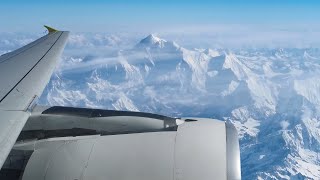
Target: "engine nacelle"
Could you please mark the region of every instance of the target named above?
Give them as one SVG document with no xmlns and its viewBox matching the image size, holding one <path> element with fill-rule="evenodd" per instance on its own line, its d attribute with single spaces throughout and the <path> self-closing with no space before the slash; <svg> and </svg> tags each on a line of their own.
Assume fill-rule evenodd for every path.
<svg viewBox="0 0 320 180">
<path fill-rule="evenodd" d="M 241 179 L 240 162 L 240 155 L 237 131 L 233 125 L 219 120 L 199 118 L 183 118 L 179 119 L 175 119 L 175 123 L 162 123 L 166 126 L 175 124 L 175 128 L 170 127 L 164 128 L 153 125 L 147 126 L 153 130 L 142 130 L 129 133 L 107 134 L 91 134 L 93 135 L 59 137 L 30 141 L 25 141 L 17 143 L 14 147 L 15 150 L 26 151 L 33 151 L 23 173 L 23 180 L 32 180 L 37 179 L 54 180 L 59 179 L 82 180 L 86 179 L 90 180 L 97 179 L 134 180 L 211 180 L 215 179 L 220 180 L 226 179 L 231 180 Z M 87 121 L 103 123 L 103 117 L 89 117 Z M 148 120 L 141 117 L 136 120 L 140 123 L 145 120 L 150 121 L 158 121 L 162 118 L 152 119 L 149 113 Z M 59 114 L 59 118 L 66 119 L 75 117 L 74 115 L 70 116 Z M 130 118 L 125 116 L 117 116 L 118 120 Z M 110 122 L 111 115 L 109 116 L 105 123 Z M 28 124 L 27 127 L 32 129 L 32 125 Z M 136 119 L 130 119 L 132 124 Z M 169 121 L 165 117 L 165 121 Z M 53 129 L 46 126 L 46 128 Z"/>
</svg>

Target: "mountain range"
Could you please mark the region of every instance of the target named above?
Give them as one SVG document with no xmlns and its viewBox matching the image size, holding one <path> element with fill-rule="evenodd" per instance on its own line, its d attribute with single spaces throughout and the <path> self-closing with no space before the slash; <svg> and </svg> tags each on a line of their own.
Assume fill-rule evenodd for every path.
<svg viewBox="0 0 320 180">
<path fill-rule="evenodd" d="M 51 105 L 74 106 L 149 112 L 178 117 L 188 117 L 192 116 L 213 118 L 231 122 L 236 126 L 239 134 L 241 153 L 242 177 L 248 179 L 320 179 L 320 57 L 320 49 L 316 48 L 240 48 L 231 50 L 227 49 L 191 48 L 184 47 L 175 42 L 162 39 L 152 33 L 141 40 L 131 44 L 119 37 L 113 35 L 109 36 L 95 35 L 93 39 L 87 40 L 85 36 L 77 35 L 72 36 L 61 62 L 53 75 L 40 100 L 40 104 Z M 0 41 L 0 52 L 7 52 L 2 47 Z M 97 52 L 89 51 L 98 45 Z"/>
</svg>

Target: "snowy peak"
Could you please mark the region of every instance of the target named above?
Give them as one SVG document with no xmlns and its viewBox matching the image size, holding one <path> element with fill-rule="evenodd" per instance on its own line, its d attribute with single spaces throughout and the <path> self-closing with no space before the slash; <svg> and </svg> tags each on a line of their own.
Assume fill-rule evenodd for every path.
<svg viewBox="0 0 320 180">
<path fill-rule="evenodd" d="M 177 43 L 165 40 L 160 38 L 153 34 L 150 34 L 139 42 L 136 47 L 151 48 L 159 48 L 163 49 L 164 48 L 169 49 L 176 50 L 180 47 L 179 46 Z"/>
<path fill-rule="evenodd" d="M 310 55 L 309 54 L 307 51 L 304 51 L 303 58 L 306 60 L 315 60 L 318 58 L 313 57 Z"/>
<path fill-rule="evenodd" d="M 210 48 L 206 49 L 202 52 L 209 56 L 214 57 L 220 56 L 220 53 L 218 51 L 210 49 Z"/>
<path fill-rule="evenodd" d="M 241 62 L 233 53 L 225 53 L 225 61 L 222 68 L 229 69 L 234 73 L 238 80 L 242 80 L 246 79 L 247 75 L 250 70 L 242 63 Z"/>
<path fill-rule="evenodd" d="M 157 43 L 166 42 L 166 40 L 164 40 L 158 37 L 153 34 L 148 35 L 146 38 L 145 38 L 140 41 L 140 43 L 149 44 L 155 44 Z"/>
<path fill-rule="evenodd" d="M 141 45 L 139 46 L 144 46 L 148 47 L 153 46 L 160 47 L 160 48 L 164 47 L 164 45 L 167 41 L 162 39 L 158 37 L 153 34 L 150 34 L 139 42 L 138 46 Z"/>
</svg>

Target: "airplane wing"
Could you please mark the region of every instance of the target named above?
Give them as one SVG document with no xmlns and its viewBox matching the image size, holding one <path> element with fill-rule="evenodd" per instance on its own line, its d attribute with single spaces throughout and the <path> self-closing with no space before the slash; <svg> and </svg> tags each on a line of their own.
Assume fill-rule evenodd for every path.
<svg viewBox="0 0 320 180">
<path fill-rule="evenodd" d="M 0 125 L 0 168 L 1 168 L 21 131 L 30 115 L 30 111 L 38 98 L 41 94 L 49 80 L 54 69 L 65 46 L 69 32 L 63 31 L 58 31 L 52 28 L 47 27 L 49 32 L 48 34 L 25 46 L 12 52 L 0 56 L 0 81 L 1 85 L 0 92 L 0 118 L 1 116 Z"/>
</svg>

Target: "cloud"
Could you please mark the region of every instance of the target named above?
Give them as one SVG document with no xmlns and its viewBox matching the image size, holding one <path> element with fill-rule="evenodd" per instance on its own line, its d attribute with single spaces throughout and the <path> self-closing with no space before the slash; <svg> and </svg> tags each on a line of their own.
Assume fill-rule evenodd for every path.
<svg viewBox="0 0 320 180">
<path fill-rule="evenodd" d="M 287 130 L 288 126 L 289 128 L 290 123 L 288 121 L 284 120 L 280 122 L 280 127 L 281 125 L 282 130 Z"/>
<path fill-rule="evenodd" d="M 133 65 L 137 64 L 150 63 L 150 60 L 146 57 L 146 53 L 143 51 L 127 51 L 123 53 L 120 51 L 116 53 L 118 54 L 103 54 L 93 55 L 95 54 L 90 55 L 91 53 L 83 57 L 77 58 L 66 56 L 65 58 L 60 64 L 58 68 L 59 71 L 64 73 L 85 72 L 93 70 L 106 65 L 110 66 L 118 64 L 120 64 L 124 61 L 125 61 Z M 154 62 L 159 61 L 166 61 L 179 58 L 177 59 L 183 58 L 181 57 L 176 57 L 180 54 L 175 53 L 165 52 L 158 52 L 154 58 Z"/>
</svg>

